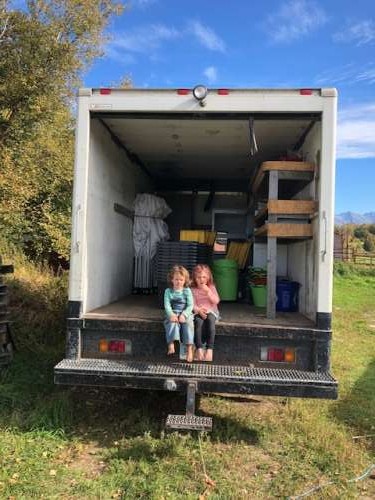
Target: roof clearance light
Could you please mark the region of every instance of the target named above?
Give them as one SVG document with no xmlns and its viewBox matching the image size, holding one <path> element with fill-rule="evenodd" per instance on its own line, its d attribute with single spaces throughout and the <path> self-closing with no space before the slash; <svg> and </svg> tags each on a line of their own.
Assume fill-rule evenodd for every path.
<svg viewBox="0 0 375 500">
<path fill-rule="evenodd" d="M 311 89 L 300 89 L 300 95 L 312 95 L 312 93 L 313 93 Z"/>
<path fill-rule="evenodd" d="M 177 89 L 177 94 L 180 95 L 188 95 L 190 92 L 190 90 L 188 89 Z"/>
<path fill-rule="evenodd" d="M 100 90 L 100 94 L 103 95 L 110 95 L 111 93 L 111 89 L 105 88 L 101 88 Z"/>
<path fill-rule="evenodd" d="M 227 95 L 229 94 L 229 90 L 227 89 L 218 89 L 217 93 L 219 94 L 217 95 Z"/>
</svg>

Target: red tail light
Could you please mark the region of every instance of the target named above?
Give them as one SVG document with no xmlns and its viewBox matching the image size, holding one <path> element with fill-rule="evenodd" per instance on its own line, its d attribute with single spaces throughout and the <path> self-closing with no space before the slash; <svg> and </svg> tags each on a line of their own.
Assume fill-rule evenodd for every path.
<svg viewBox="0 0 375 500">
<path fill-rule="evenodd" d="M 311 89 L 300 89 L 300 95 L 312 95 L 312 93 L 313 93 Z"/>
<path fill-rule="evenodd" d="M 103 354 L 107 353 L 108 354 L 121 354 L 132 355 L 132 343 L 130 339 L 124 339 L 126 340 L 118 339 L 109 339 L 101 338 L 98 343 L 98 351 Z"/>
<path fill-rule="evenodd" d="M 290 363 L 294 363 L 296 359 L 295 349 L 290 347 L 286 348 L 266 347 L 261 347 L 260 356 L 261 361 L 279 362 Z"/>
<path fill-rule="evenodd" d="M 229 94 L 229 90 L 227 89 L 218 89 L 217 93 L 219 94 L 217 95 L 227 95 Z"/>
<path fill-rule="evenodd" d="M 177 89 L 177 94 L 180 95 L 188 95 L 190 92 L 190 90 L 188 89 Z"/>
<path fill-rule="evenodd" d="M 284 350 L 282 349 L 272 348 L 268 350 L 268 361 L 280 362 L 284 361 Z"/>
<path fill-rule="evenodd" d="M 101 88 L 100 90 L 100 94 L 103 95 L 110 95 L 111 93 L 111 89 L 105 88 Z"/>
<path fill-rule="evenodd" d="M 109 343 L 109 351 L 112 352 L 117 352 L 118 350 L 118 341 L 114 340 L 111 340 Z"/>
</svg>

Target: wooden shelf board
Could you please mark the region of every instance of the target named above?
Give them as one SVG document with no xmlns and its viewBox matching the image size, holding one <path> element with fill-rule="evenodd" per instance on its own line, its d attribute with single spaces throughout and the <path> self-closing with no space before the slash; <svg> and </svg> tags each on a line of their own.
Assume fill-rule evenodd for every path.
<svg viewBox="0 0 375 500">
<path fill-rule="evenodd" d="M 311 238 L 313 235 L 312 228 L 311 224 L 299 224 L 277 223 L 269 223 L 262 226 L 254 232 L 255 237 L 262 236 L 291 239 L 300 238 L 304 239 L 307 238 Z"/>
<path fill-rule="evenodd" d="M 306 162 L 280 161 L 267 161 L 262 163 L 261 168 L 265 171 L 273 170 L 294 171 L 307 171 L 314 172 L 315 167 L 314 164 Z"/>
<path fill-rule="evenodd" d="M 314 164 L 305 162 L 299 162 L 277 161 L 268 161 L 262 163 L 256 175 L 251 189 L 255 194 L 261 184 L 266 173 L 272 170 L 276 170 L 282 172 L 307 172 L 313 175 L 315 168 Z"/>
<path fill-rule="evenodd" d="M 269 214 L 282 215 L 282 214 L 291 215 L 295 215 L 304 214 L 313 215 L 317 210 L 319 204 L 315 201 L 305 200 L 269 200 L 267 206 Z"/>
</svg>

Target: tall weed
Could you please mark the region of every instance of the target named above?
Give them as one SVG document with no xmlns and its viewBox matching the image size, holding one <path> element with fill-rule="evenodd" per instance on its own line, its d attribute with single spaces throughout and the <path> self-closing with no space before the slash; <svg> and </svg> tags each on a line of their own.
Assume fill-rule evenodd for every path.
<svg viewBox="0 0 375 500">
<path fill-rule="evenodd" d="M 9 298 L 9 314 L 11 333 L 18 350 L 23 351 L 39 352 L 56 348 L 61 350 L 65 334 L 65 318 L 67 299 L 67 272 L 62 272 L 56 276 L 48 267 L 30 262 L 22 253 L 4 242 L 0 242 L 3 262 L 14 265 L 14 273 L 5 276 L 5 282 L 8 286 Z"/>
</svg>

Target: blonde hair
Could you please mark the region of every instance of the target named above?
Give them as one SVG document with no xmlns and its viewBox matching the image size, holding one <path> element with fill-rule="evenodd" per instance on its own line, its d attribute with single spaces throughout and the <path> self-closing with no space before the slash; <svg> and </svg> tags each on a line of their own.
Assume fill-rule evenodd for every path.
<svg viewBox="0 0 375 500">
<path fill-rule="evenodd" d="M 173 285 L 172 281 L 175 274 L 179 274 L 179 275 L 183 276 L 184 280 L 185 280 L 184 285 L 184 287 L 189 287 L 190 283 L 190 276 L 188 270 L 184 267 L 180 265 L 174 265 L 171 269 L 168 274 L 168 281 L 170 285 Z"/>
<path fill-rule="evenodd" d="M 196 287 L 197 286 L 196 279 L 197 274 L 201 272 L 205 272 L 208 276 L 208 280 L 207 285 L 209 286 L 213 285 L 214 281 L 213 280 L 213 276 L 211 270 L 209 266 L 205 264 L 199 264 L 194 267 L 192 274 L 193 275 L 192 286 Z"/>
</svg>

